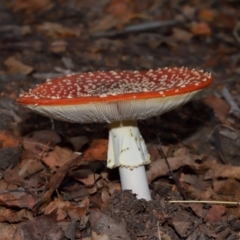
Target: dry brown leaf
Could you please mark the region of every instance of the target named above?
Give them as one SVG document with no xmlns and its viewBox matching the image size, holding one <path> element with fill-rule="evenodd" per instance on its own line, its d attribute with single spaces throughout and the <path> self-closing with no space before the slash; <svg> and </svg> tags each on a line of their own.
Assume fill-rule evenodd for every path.
<svg viewBox="0 0 240 240">
<path fill-rule="evenodd" d="M 210 22 L 212 22 L 214 18 L 214 14 L 213 11 L 212 11 L 208 9 L 200 9 L 198 13 L 198 16 L 201 21 Z"/>
<path fill-rule="evenodd" d="M 12 239 L 17 240 L 25 240 L 23 239 L 14 239 L 14 234 L 17 228 L 21 226 L 24 223 L 14 224 L 4 223 L 0 223 L 1 235 L 1 240 L 7 240 L 11 239 L 12 240 Z"/>
<path fill-rule="evenodd" d="M 121 0 L 123 1 L 115 0 L 111 0 L 106 9 L 106 12 L 112 16 L 118 19 L 118 22 L 116 26 L 117 28 L 121 27 L 126 24 L 133 18 L 134 18 L 137 12 L 136 13 L 136 9 L 134 1 L 128 0 Z"/>
<path fill-rule="evenodd" d="M 0 210 L 0 222 L 6 222 L 13 223 L 20 222 L 24 220 L 30 220 L 34 218 L 33 215 L 33 213 L 25 209 L 21 209 L 20 211 L 13 210 L 3 207 L 1 207 Z"/>
<path fill-rule="evenodd" d="M 37 172 L 42 171 L 40 170 L 44 169 L 44 165 L 38 160 L 35 158 L 33 159 L 25 159 L 21 161 L 19 168 L 20 168 L 18 173 L 19 177 L 25 178 L 30 176 Z"/>
<path fill-rule="evenodd" d="M 206 215 L 204 219 L 205 222 L 221 222 L 223 220 L 222 217 L 226 212 L 226 207 L 221 205 L 211 205 L 211 208 L 208 210 Z"/>
<path fill-rule="evenodd" d="M 81 151 L 82 147 L 89 142 L 89 139 L 85 136 L 78 136 L 70 138 L 69 139 L 69 140 L 73 145 L 75 151 Z"/>
<path fill-rule="evenodd" d="M 102 208 L 103 209 L 107 209 L 109 205 L 110 200 L 110 196 L 109 191 L 105 188 L 103 188 L 101 194 Z"/>
<path fill-rule="evenodd" d="M 90 26 L 89 30 L 91 34 L 98 32 L 105 31 L 115 27 L 118 23 L 118 19 L 117 19 L 110 15 L 108 15 L 104 16 L 101 20 L 94 21 Z"/>
<path fill-rule="evenodd" d="M 15 231 L 14 237 L 10 238 L 13 240 L 24 240 L 28 239 L 30 240 L 37 239 L 48 239 L 55 240 L 64 239 L 64 234 L 63 232 L 57 224 L 56 219 L 56 214 L 54 213 L 49 214 L 51 215 L 45 215 L 38 217 L 34 218 L 34 219 L 23 224 Z"/>
<path fill-rule="evenodd" d="M 9 57 L 4 61 L 4 63 L 7 68 L 7 72 L 10 74 L 16 74 L 20 73 L 26 75 L 27 75 L 33 71 L 35 69 L 32 67 L 24 64 L 18 60 L 13 56 Z"/>
<path fill-rule="evenodd" d="M 70 176 L 79 181 L 88 186 L 93 186 L 95 183 L 100 177 L 100 175 L 93 172 L 91 169 L 87 168 L 82 168 L 84 169 L 79 169 L 71 172 L 69 175 Z"/>
<path fill-rule="evenodd" d="M 32 148 L 32 144 L 30 143 L 37 143 L 46 145 L 50 146 L 54 146 L 59 143 L 61 142 L 61 136 L 56 132 L 52 130 L 40 130 L 38 131 L 34 131 L 28 134 L 23 137 L 22 143 L 25 149 L 30 149 Z M 30 146 L 28 145 L 29 143 L 30 145 Z M 42 148 L 41 151 L 43 150 Z"/>
<path fill-rule="evenodd" d="M 186 42 L 187 43 L 190 41 L 193 36 L 194 35 L 189 32 L 179 28 L 173 28 L 172 31 L 172 38 L 173 38 L 178 41 L 182 42 Z"/>
<path fill-rule="evenodd" d="M 15 184 L 20 186 L 22 184 L 23 180 L 23 178 L 19 176 L 18 171 L 19 173 L 19 171 L 18 167 L 17 167 L 10 169 L 10 168 L 4 171 L 3 176 L 4 180 L 9 184 Z"/>
<path fill-rule="evenodd" d="M 89 147 L 83 154 L 83 160 L 86 161 L 93 161 L 95 160 L 106 161 L 107 157 L 108 140 L 106 139 L 94 139 Z"/>
<path fill-rule="evenodd" d="M 19 139 L 13 135 L 10 131 L 4 131 L 0 132 L 0 145 L 2 148 L 9 147 L 18 147 L 19 145 Z"/>
<path fill-rule="evenodd" d="M 32 195 L 22 192 L 14 191 L 16 192 L 9 192 L 0 194 L 0 204 L 4 206 L 10 207 L 14 207 L 31 209 L 33 208 L 36 202 Z"/>
<path fill-rule="evenodd" d="M 228 116 L 230 108 L 229 106 L 224 100 L 217 97 L 213 95 L 208 95 L 210 96 L 207 96 L 202 99 L 205 104 L 212 108 L 213 108 L 215 114 L 219 120 L 223 123 L 227 124 L 227 122 L 226 120 Z"/>
<path fill-rule="evenodd" d="M 53 41 L 50 45 L 49 49 L 51 52 L 58 53 L 65 52 L 67 48 L 68 44 L 66 41 L 62 40 L 55 40 L 57 41 Z"/>
<path fill-rule="evenodd" d="M 5 180 L 1 179 L 3 180 L 0 180 L 0 192 L 2 192 L 6 190 L 8 186 L 8 185 Z"/>
<path fill-rule="evenodd" d="M 206 37 L 211 35 L 211 30 L 209 26 L 206 22 L 202 22 L 196 23 L 198 22 L 192 22 L 191 25 L 190 29 L 192 34 L 198 36 L 204 36 Z"/>
<path fill-rule="evenodd" d="M 39 25 L 37 26 L 37 30 L 46 34 L 47 36 L 52 37 L 76 37 L 80 36 L 81 30 L 80 28 L 69 28 L 62 25 L 58 23 L 48 22 L 46 22 L 41 25 Z"/>
<path fill-rule="evenodd" d="M 168 167 L 164 159 L 159 159 L 155 161 L 150 163 L 149 169 L 146 173 L 147 175 L 148 183 L 150 183 L 155 179 L 158 177 L 165 176 L 169 171 Z M 182 156 L 180 157 L 176 157 L 168 158 L 168 161 L 172 171 L 176 170 L 185 165 L 195 165 L 194 160 L 193 160 L 188 156 Z"/>
<path fill-rule="evenodd" d="M 14 11 L 24 11 L 29 14 L 40 10 L 45 11 L 51 9 L 53 6 L 53 1 L 51 0 L 14 0 L 12 6 Z"/>
<path fill-rule="evenodd" d="M 43 157 L 42 160 L 45 164 L 51 168 L 61 167 L 62 166 L 71 160 L 77 157 L 79 155 L 75 153 L 70 149 L 68 148 L 62 148 L 58 146 L 55 146 L 53 150 L 54 151 L 49 152 L 47 156 Z"/>
<path fill-rule="evenodd" d="M 64 201 L 59 198 L 55 198 L 45 209 L 44 214 L 49 214 L 55 212 L 56 214 L 56 220 L 59 221 L 63 221 L 67 216 L 67 210 L 71 207 L 73 207 L 72 203 L 68 201 Z"/>
<path fill-rule="evenodd" d="M 108 183 L 109 191 L 110 195 L 113 195 L 115 191 L 120 191 L 121 189 L 121 184 L 116 182 L 110 182 Z"/>
<path fill-rule="evenodd" d="M 238 199 L 240 196 L 239 190 L 240 186 L 240 185 L 239 181 L 233 178 L 227 178 L 229 179 L 217 180 L 215 179 L 213 182 L 213 188 L 216 193 L 222 197 L 224 197 L 228 199 L 230 198 L 233 199 Z"/>
<path fill-rule="evenodd" d="M 60 186 L 70 168 L 79 164 L 80 164 L 82 158 L 83 157 L 79 156 L 66 163 L 61 167 L 56 172 L 50 179 L 46 187 L 47 191 L 46 190 L 43 196 L 42 195 L 41 203 L 45 202 L 45 201 L 49 200 L 49 199 L 54 191 Z"/>
</svg>

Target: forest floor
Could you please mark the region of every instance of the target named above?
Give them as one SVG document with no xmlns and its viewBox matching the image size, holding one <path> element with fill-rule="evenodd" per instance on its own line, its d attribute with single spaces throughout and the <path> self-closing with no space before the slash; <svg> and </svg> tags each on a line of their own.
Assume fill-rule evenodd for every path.
<svg viewBox="0 0 240 240">
<path fill-rule="evenodd" d="M 120 239 L 147 240 L 212 239 L 223 240 L 240 239 L 240 110 L 240 17 L 240 4 L 239 0 L 211 1 L 190 0 L 186 1 L 174 0 L 167 1 L 163 0 L 104 0 L 100 1 L 84 0 L 1 0 L 0 5 L 0 188 L 0 240 L 30 240 L 57 239 L 110 240 Z M 204 91 L 199 98 L 177 109 L 156 118 L 139 121 L 139 127 L 148 147 L 152 162 L 146 169 L 153 201 L 138 200 L 130 191 L 121 191 L 118 169 L 107 169 L 106 164 L 108 137 L 108 128 L 106 124 L 72 124 L 51 120 L 32 112 L 16 103 L 16 97 L 48 79 L 68 74 L 92 71 L 125 70 L 145 70 L 174 66 L 201 69 L 212 74 L 215 82 Z M 158 150 L 160 145 L 168 161 L 170 168 Z M 161 143 L 157 140 L 160 135 Z"/>
</svg>

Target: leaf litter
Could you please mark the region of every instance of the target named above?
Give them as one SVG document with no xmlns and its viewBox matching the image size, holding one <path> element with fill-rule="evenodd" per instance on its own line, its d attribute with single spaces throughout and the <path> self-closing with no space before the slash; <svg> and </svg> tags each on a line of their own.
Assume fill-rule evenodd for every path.
<svg viewBox="0 0 240 240">
<path fill-rule="evenodd" d="M 240 104 L 238 94 L 240 87 L 237 81 L 239 75 L 237 69 L 239 64 L 236 26 L 239 4 L 228 0 L 217 8 L 213 2 L 203 1 L 170 2 L 154 1 L 145 2 L 128 0 L 124 1 L 112 0 L 95 3 L 92 10 L 92 1 L 60 1 L 58 6 L 51 0 L 40 1 L 36 0 L 26 1 L 21 0 L 10 3 L 4 0 L 0 9 L 7 9 L 0 16 L 2 24 L 0 42 L 1 53 L 0 86 L 0 215 L 1 239 L 84 239 L 160 239 L 214 239 L 238 239 L 240 230 L 239 223 L 240 214 L 238 210 L 239 200 L 239 117 L 231 111 L 233 102 Z M 14 99 L 21 93 L 41 82 L 47 76 L 53 76 L 70 72 L 83 72 L 95 70 L 147 69 L 175 65 L 202 68 L 213 73 L 216 82 L 204 93 L 202 98 L 163 116 L 158 117 L 158 121 L 150 119 L 138 123 L 147 143 L 152 162 L 146 169 L 153 200 L 149 202 L 138 200 L 130 191 L 121 191 L 117 169 L 110 170 L 106 169 L 107 144 L 107 127 L 103 124 L 78 125 L 65 123 L 53 122 L 46 118 L 31 113 L 15 104 Z M 161 137 L 162 148 L 170 167 L 158 150 L 157 131 Z M 221 95 L 224 88 L 228 89 L 232 101 Z"/>
</svg>

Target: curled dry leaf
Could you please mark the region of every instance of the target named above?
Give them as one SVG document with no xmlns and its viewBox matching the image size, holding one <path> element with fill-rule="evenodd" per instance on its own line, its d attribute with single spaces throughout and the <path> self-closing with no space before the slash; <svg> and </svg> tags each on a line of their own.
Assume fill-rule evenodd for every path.
<svg viewBox="0 0 240 240">
<path fill-rule="evenodd" d="M 56 214 L 56 220 L 59 221 L 63 221 L 67 216 L 67 209 L 71 207 L 72 207 L 72 203 L 68 201 L 64 201 L 59 198 L 55 198 L 45 209 L 44 214 L 47 214 L 45 215 L 55 212 Z"/>
<path fill-rule="evenodd" d="M 109 191 L 110 195 L 113 195 L 115 191 L 120 191 L 121 189 L 121 184 L 116 182 L 110 182 L 108 183 Z"/>
<path fill-rule="evenodd" d="M 106 139 L 94 139 L 89 147 L 83 154 L 83 160 L 86 161 L 94 161 L 92 160 L 106 161 L 107 157 L 108 140 Z"/>
<path fill-rule="evenodd" d="M 11 239 L 15 240 L 23 240 L 22 238 L 18 239 L 16 238 L 14 239 L 14 234 L 17 228 L 21 226 L 24 223 L 14 224 L 4 223 L 0 223 L 1 235 L 1 240 L 7 240 Z"/>
<path fill-rule="evenodd" d="M 62 166 L 71 160 L 77 157 L 79 155 L 75 153 L 70 149 L 68 148 L 62 148 L 58 146 L 55 146 L 53 150 L 46 155 L 48 156 L 44 156 L 42 159 L 43 162 L 52 169 L 57 167 L 61 167 Z"/>
<path fill-rule="evenodd" d="M 168 167 L 164 159 L 159 159 L 155 161 L 150 163 L 149 169 L 146 174 L 147 174 L 148 183 L 150 183 L 155 179 L 158 177 L 165 176 L 169 171 Z M 181 157 L 176 157 L 168 158 L 168 161 L 172 171 L 176 170 L 185 165 L 195 165 L 194 161 L 188 156 L 179 156 Z"/>
<path fill-rule="evenodd" d="M 211 205 L 211 208 L 208 210 L 206 215 L 204 219 L 205 222 L 221 222 L 223 220 L 223 216 L 226 212 L 226 207 L 222 205 Z"/>
<path fill-rule="evenodd" d="M 69 28 L 62 25 L 58 23 L 48 22 L 46 22 L 41 25 L 39 25 L 37 26 L 37 30 L 46 34 L 47 36 L 52 37 L 76 37 L 80 36 L 81 30 L 81 28 L 79 27 L 73 28 Z"/>
<path fill-rule="evenodd" d="M 51 9 L 53 6 L 53 1 L 51 0 L 14 0 L 12 6 L 14 11 L 24 11 L 29 14 L 40 10 L 43 11 L 43 10 L 45 11 Z"/>
<path fill-rule="evenodd" d="M 173 28 L 172 31 L 172 38 L 176 40 L 181 42 L 185 42 L 188 43 L 191 39 L 193 36 L 194 35 L 189 32 L 185 30 L 178 28 Z"/>
<path fill-rule="evenodd" d="M 198 36 L 204 36 L 206 37 L 211 35 L 211 30 L 209 26 L 206 22 L 202 22 L 196 23 L 198 22 L 192 22 L 190 29 L 192 34 Z"/>
<path fill-rule="evenodd" d="M 213 109 L 215 114 L 219 120 L 223 123 L 227 124 L 227 122 L 226 120 L 228 116 L 230 108 L 229 106 L 224 100 L 213 95 L 212 95 L 205 97 L 202 99 L 204 103 Z"/>
<path fill-rule="evenodd" d="M 28 75 L 30 73 L 34 70 L 33 67 L 29 66 L 24 64 L 18 60 L 13 56 L 9 57 L 4 61 L 5 66 L 8 68 L 8 73 L 11 74 L 15 74 L 22 73 L 20 74 Z"/>
<path fill-rule="evenodd" d="M 22 144 L 24 148 L 24 149 L 29 150 L 33 153 L 39 154 L 41 155 L 44 151 L 48 151 L 51 147 L 53 147 L 57 144 L 61 142 L 61 137 L 59 134 L 52 130 L 41 130 L 39 131 L 35 131 L 30 133 L 26 135 L 22 138 Z"/>
<path fill-rule="evenodd" d="M 34 218 L 33 215 L 33 213 L 25 209 L 21 209 L 20 211 L 13 210 L 3 207 L 1 207 L 0 210 L 0 222 L 6 222 L 13 223 L 20 222 L 26 220 L 30 220 Z"/>
<path fill-rule="evenodd" d="M 0 142 L 1 148 L 10 147 L 18 147 L 19 145 L 19 138 L 15 137 L 12 132 L 8 131 L 1 131 L 0 134 Z"/>
<path fill-rule="evenodd" d="M 24 177 L 28 177 L 44 169 L 44 165 L 38 160 L 36 158 L 34 159 L 26 159 L 22 160 L 20 164 L 20 168 L 18 173 L 19 177 L 26 178 Z"/>
<path fill-rule="evenodd" d="M 209 9 L 200 9 L 198 13 L 198 16 L 201 21 L 210 22 L 212 22 L 214 19 L 214 15 L 213 11 L 212 11 Z"/>
<path fill-rule="evenodd" d="M 0 204 L 4 206 L 10 207 L 14 207 L 31 209 L 33 208 L 35 204 L 35 200 L 31 194 L 27 194 L 26 192 L 20 192 L 16 191 L 14 192 L 9 192 L 0 194 Z"/>
<path fill-rule="evenodd" d="M 51 213 L 51 214 L 38 217 L 35 218 L 23 224 L 15 231 L 14 236 L 10 239 L 16 240 L 37 239 L 48 239 L 55 240 L 64 239 L 64 235 L 62 231 L 57 224 L 56 219 L 56 213 Z"/>
</svg>

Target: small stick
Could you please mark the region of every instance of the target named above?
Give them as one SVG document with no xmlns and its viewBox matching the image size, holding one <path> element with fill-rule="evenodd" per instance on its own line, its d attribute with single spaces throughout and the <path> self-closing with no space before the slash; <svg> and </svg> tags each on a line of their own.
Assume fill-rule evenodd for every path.
<svg viewBox="0 0 240 240">
<path fill-rule="evenodd" d="M 226 201 L 220 201 L 204 200 L 169 200 L 171 201 L 167 201 L 165 202 L 172 203 L 182 203 L 186 204 L 191 203 L 206 204 L 217 204 L 232 205 L 238 205 L 236 206 L 240 205 L 240 202 Z"/>
<path fill-rule="evenodd" d="M 159 144 L 158 144 L 157 148 L 159 153 L 165 161 L 169 170 L 171 176 L 179 191 L 183 197 L 185 199 L 186 199 L 186 195 L 180 183 L 176 177 L 175 176 L 172 170 L 167 158 L 164 153 L 161 147 L 161 142 L 159 136 L 157 136 Z"/>
<path fill-rule="evenodd" d="M 230 93 L 226 87 L 223 87 L 222 92 L 222 96 L 225 98 L 227 102 L 230 106 L 230 111 L 228 111 L 234 115 L 234 116 L 239 117 L 240 117 L 240 110 L 238 106 L 234 100 Z"/>
<path fill-rule="evenodd" d="M 119 30 L 113 30 L 104 32 L 100 32 L 92 33 L 91 36 L 96 37 L 109 37 L 118 35 L 123 34 L 132 33 L 136 32 L 152 30 L 157 28 L 164 27 L 168 27 L 176 25 L 182 22 L 179 21 L 171 20 L 167 21 L 155 21 L 142 23 L 128 26 L 123 29 Z"/>
<path fill-rule="evenodd" d="M 157 223 L 158 235 L 158 239 L 161 240 L 161 236 L 160 232 L 159 221 Z"/>
</svg>

